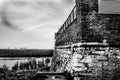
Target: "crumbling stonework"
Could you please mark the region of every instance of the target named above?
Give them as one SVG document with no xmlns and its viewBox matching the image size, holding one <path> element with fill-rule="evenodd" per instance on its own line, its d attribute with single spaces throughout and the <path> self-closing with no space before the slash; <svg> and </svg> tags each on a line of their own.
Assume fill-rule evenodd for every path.
<svg viewBox="0 0 120 80">
<path fill-rule="evenodd" d="M 108 45 L 115 46 L 119 46 L 120 44 L 120 26 L 119 28 L 120 22 L 120 14 L 106 14 L 97 12 L 99 11 L 99 4 L 98 0 L 76 0 L 76 5 L 71 13 L 72 13 L 74 12 L 74 16 L 76 16 L 73 21 L 72 20 L 70 24 L 68 24 L 68 22 L 71 18 L 70 15 L 58 32 L 58 34 L 56 40 L 56 46 L 65 45 L 71 45 L 72 43 L 83 42 L 101 42 L 105 41 L 110 44 Z"/>
<path fill-rule="evenodd" d="M 78 26 L 83 28 L 81 28 L 82 30 L 82 36 L 83 41 L 88 42 L 103 42 L 103 40 L 106 40 L 109 44 L 114 46 L 119 45 L 120 45 L 120 35 L 119 37 L 120 31 L 120 26 L 119 28 L 120 22 L 120 15 L 118 14 L 102 14 L 98 13 L 99 8 L 98 7 L 99 3 L 98 5 L 98 0 L 81 0 L 81 4 L 79 4 L 81 7 L 81 17 L 80 17 L 82 21 L 81 26 Z M 81 22 L 80 20 L 79 22 Z"/>
</svg>

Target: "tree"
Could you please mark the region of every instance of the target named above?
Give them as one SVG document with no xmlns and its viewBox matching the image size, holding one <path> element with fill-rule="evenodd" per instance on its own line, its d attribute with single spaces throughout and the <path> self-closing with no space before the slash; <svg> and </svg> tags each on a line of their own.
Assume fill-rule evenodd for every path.
<svg viewBox="0 0 120 80">
<path fill-rule="evenodd" d="M 33 70 L 33 69 L 37 69 L 37 64 L 35 58 L 31 58 L 28 63 L 29 63 L 30 68 Z"/>
<path fill-rule="evenodd" d="M 113 80 L 120 80 L 120 66 L 118 67 L 114 70 Z"/>
<path fill-rule="evenodd" d="M 25 69 L 24 64 L 25 63 L 20 63 L 20 67 L 19 65 L 20 70 L 24 70 Z"/>
<path fill-rule="evenodd" d="M 39 61 L 38 62 L 38 68 L 44 67 L 45 66 L 43 62 Z"/>
<path fill-rule="evenodd" d="M 8 67 L 5 63 L 3 66 L 3 69 L 4 71 L 8 71 Z"/>
<path fill-rule="evenodd" d="M 15 63 L 15 64 L 12 68 L 12 70 L 18 70 L 18 66 L 19 68 L 18 63 L 19 62 Z"/>
</svg>

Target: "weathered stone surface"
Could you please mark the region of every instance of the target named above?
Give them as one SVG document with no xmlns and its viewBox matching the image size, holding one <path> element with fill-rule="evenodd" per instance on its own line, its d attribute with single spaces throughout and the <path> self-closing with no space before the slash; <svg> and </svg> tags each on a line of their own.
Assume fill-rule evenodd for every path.
<svg viewBox="0 0 120 80">
<path fill-rule="evenodd" d="M 65 30 L 59 34 L 57 39 L 56 40 L 56 45 L 65 45 L 78 42 L 103 42 L 105 39 L 110 45 L 115 46 L 119 46 L 120 44 L 120 26 L 119 28 L 120 22 L 120 14 L 104 14 L 98 13 L 99 7 L 98 9 L 99 3 L 98 5 L 98 0 L 76 0 L 76 4 L 75 8 L 76 19 L 74 19 L 74 20 L 71 24 L 66 27 L 66 28 L 62 26 L 60 29 L 63 30 Z M 66 22 L 71 18 L 69 16 Z M 66 24 L 65 22 L 64 26 Z"/>
<path fill-rule="evenodd" d="M 83 41 L 88 42 L 102 42 L 103 40 L 107 40 L 108 43 L 115 46 L 118 45 L 120 45 L 120 26 L 119 28 L 120 22 L 120 15 L 118 14 L 99 14 L 98 11 L 98 0 L 82 0 L 80 6 L 81 4 L 81 8 L 82 24 L 82 33 Z"/>
</svg>

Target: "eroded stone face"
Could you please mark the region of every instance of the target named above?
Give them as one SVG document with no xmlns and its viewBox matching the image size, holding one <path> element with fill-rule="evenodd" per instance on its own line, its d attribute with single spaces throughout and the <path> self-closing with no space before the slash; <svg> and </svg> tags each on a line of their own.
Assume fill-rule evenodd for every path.
<svg viewBox="0 0 120 80">
<path fill-rule="evenodd" d="M 82 36 L 83 41 L 90 42 L 94 42 L 94 41 L 98 42 L 102 42 L 105 38 L 109 44 L 115 45 L 119 45 L 120 37 L 119 35 L 116 35 L 120 33 L 120 26 L 119 28 L 120 22 L 119 24 L 120 20 L 120 14 L 114 14 L 108 13 L 110 14 L 106 13 L 108 14 L 103 13 L 105 14 L 102 13 L 102 14 L 98 12 L 99 8 L 98 0 L 85 0 L 81 1 L 81 16 L 83 17 L 77 17 L 82 19 L 82 23 L 77 23 L 83 25 L 81 26 L 82 28 Z M 79 13 L 78 9 L 79 10 L 77 7 L 78 11 L 77 9 L 78 13 Z M 77 21 L 80 22 L 81 22 L 81 21 Z M 79 19 L 77 19 L 79 20 L 81 20 Z"/>
<path fill-rule="evenodd" d="M 112 71 L 116 66 L 119 67 L 120 62 L 120 58 L 119 56 L 120 50 L 119 48 L 107 47 L 78 47 L 80 48 L 75 48 L 75 52 L 70 51 L 72 50 L 64 49 L 56 49 L 56 56 L 54 57 L 55 61 L 53 62 L 55 66 L 56 71 L 61 72 L 67 71 L 68 72 L 72 74 L 70 75 L 82 75 L 80 74 L 86 75 L 88 74 L 92 76 L 97 76 L 101 77 L 102 75 L 102 71 L 103 73 L 105 69 L 106 70 L 110 73 L 111 73 L 111 75 L 108 76 L 111 76 L 112 75 Z M 107 72 L 104 73 L 107 74 Z"/>
</svg>

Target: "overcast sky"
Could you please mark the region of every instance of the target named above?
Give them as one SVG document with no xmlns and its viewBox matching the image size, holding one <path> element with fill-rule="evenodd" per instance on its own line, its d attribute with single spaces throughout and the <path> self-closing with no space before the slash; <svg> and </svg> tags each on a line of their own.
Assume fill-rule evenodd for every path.
<svg viewBox="0 0 120 80">
<path fill-rule="evenodd" d="M 30 49 L 31 48 L 36 49 L 34 48 L 41 49 L 49 49 L 54 48 L 54 33 L 57 32 L 60 27 L 64 22 L 68 16 L 74 6 L 74 0 L 0 0 L 0 48 L 21 48 L 25 47 Z"/>
</svg>

